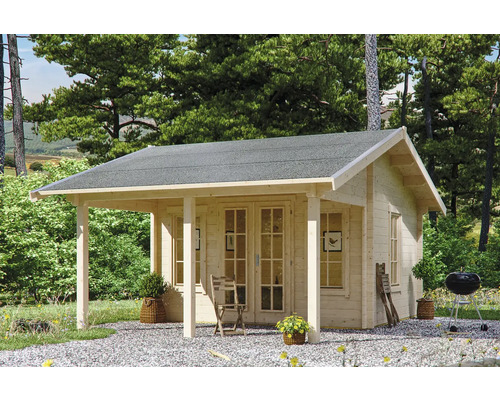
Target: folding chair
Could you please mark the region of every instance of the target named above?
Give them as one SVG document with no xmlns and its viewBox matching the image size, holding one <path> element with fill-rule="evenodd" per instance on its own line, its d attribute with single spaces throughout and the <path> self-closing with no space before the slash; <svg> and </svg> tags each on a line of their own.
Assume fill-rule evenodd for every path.
<svg viewBox="0 0 500 400">
<path fill-rule="evenodd" d="M 226 277 L 216 277 L 212 275 L 210 276 L 211 282 L 212 300 L 217 320 L 216 326 L 214 332 L 215 335 L 219 329 L 222 337 L 226 334 L 242 334 L 246 335 L 245 325 L 243 321 L 243 312 L 246 305 L 239 303 L 238 299 L 236 283 L 233 279 Z M 223 324 L 233 324 L 232 322 L 223 322 L 223 317 L 226 310 L 236 311 L 237 318 L 232 328 L 223 329 Z M 242 332 L 237 331 L 238 324 L 241 326 Z"/>
</svg>

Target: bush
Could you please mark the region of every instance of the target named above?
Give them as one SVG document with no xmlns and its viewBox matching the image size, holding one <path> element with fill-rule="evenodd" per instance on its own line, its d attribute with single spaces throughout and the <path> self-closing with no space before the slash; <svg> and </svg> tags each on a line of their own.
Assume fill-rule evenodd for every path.
<svg viewBox="0 0 500 400">
<path fill-rule="evenodd" d="M 59 301 L 74 297 L 76 289 L 76 209 L 61 196 L 54 196 L 34 203 L 29 200 L 29 191 L 47 184 L 85 170 L 89 168 L 87 161 L 63 159 L 58 167 L 49 163 L 45 165 L 47 174 L 31 174 L 26 177 L 20 178 L 9 176 L 4 177 L 4 184 L 0 189 L 0 288 L 24 301 Z M 89 284 L 92 298 L 129 298 L 138 295 L 139 288 L 138 279 L 149 271 L 149 214 L 100 209 L 89 209 Z"/>
<path fill-rule="evenodd" d="M 13 157 L 9 155 L 5 155 L 4 164 L 5 167 L 15 167 L 15 161 Z"/>
<path fill-rule="evenodd" d="M 424 289 L 426 290 L 444 287 L 444 281 L 449 273 L 463 270 L 465 272 L 475 272 L 480 257 L 475 240 L 466 237 L 472 230 L 471 221 L 464 218 L 457 218 L 452 216 L 438 218 L 436 228 L 432 227 L 428 220 L 424 221 L 423 240 L 423 259 L 413 267 L 413 273 L 415 277 L 423 280 Z"/>
<path fill-rule="evenodd" d="M 32 163 L 31 162 L 30 169 L 33 171 L 43 171 L 44 169 L 43 164 L 40 162 L 36 161 Z"/>
<path fill-rule="evenodd" d="M 164 280 L 163 276 L 156 273 L 151 273 L 143 278 L 140 283 L 139 294 L 143 297 L 150 297 L 157 298 L 163 295 L 167 290 L 167 284 Z"/>
</svg>

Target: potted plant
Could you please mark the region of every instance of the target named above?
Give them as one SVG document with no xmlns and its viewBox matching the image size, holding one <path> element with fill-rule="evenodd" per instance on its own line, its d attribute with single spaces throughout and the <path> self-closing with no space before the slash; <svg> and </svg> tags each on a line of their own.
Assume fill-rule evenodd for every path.
<svg viewBox="0 0 500 400">
<path fill-rule="evenodd" d="M 287 317 L 283 320 L 278 322 L 276 325 L 279 331 L 283 333 L 283 339 L 285 344 L 290 345 L 296 344 L 299 345 L 305 343 L 305 339 L 306 333 L 310 330 L 310 326 L 302 317 L 297 315 L 294 312 L 292 315 Z"/>
<path fill-rule="evenodd" d="M 162 298 L 163 294 L 167 292 L 168 285 L 164 280 L 163 276 L 153 272 L 153 273 L 147 275 L 141 280 L 139 288 L 139 293 L 143 299 L 140 315 L 140 322 L 145 323 L 160 323 L 167 322 L 166 314 Z"/>
<path fill-rule="evenodd" d="M 415 277 L 423 280 L 424 287 L 437 287 L 438 285 L 437 280 L 439 276 L 439 271 L 443 270 L 443 265 L 438 259 L 427 257 L 424 253 L 424 257 L 412 268 L 412 272 Z M 424 294 L 424 296 L 417 300 L 417 319 L 434 319 L 435 310 L 434 307 L 434 301 L 430 295 L 431 294 Z"/>
</svg>

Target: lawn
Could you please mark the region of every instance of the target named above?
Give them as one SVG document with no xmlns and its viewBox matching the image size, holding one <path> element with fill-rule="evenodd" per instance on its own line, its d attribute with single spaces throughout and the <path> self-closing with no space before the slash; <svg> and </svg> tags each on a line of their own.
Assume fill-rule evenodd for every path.
<svg viewBox="0 0 500 400">
<path fill-rule="evenodd" d="M 100 301 L 90 301 L 89 306 L 89 325 L 94 326 L 87 330 L 76 330 L 76 303 L 69 303 L 58 305 L 49 304 L 5 306 L 0 308 L 0 350 L 10 350 L 23 348 L 33 345 L 68 342 L 74 340 L 84 340 L 104 338 L 116 332 L 112 329 L 96 328 L 95 325 L 128 320 L 138 320 L 141 306 L 140 300 L 127 300 L 115 301 L 104 300 Z M 54 330 L 49 333 L 17 333 L 11 332 L 12 322 L 20 319 L 45 321 L 49 321 Z"/>
</svg>

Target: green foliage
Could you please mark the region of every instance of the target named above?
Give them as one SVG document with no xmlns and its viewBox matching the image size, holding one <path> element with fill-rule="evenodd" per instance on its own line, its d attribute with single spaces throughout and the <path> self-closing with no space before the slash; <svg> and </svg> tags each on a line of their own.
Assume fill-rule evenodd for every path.
<svg viewBox="0 0 500 400">
<path fill-rule="evenodd" d="M 36 161 L 32 163 L 31 164 L 29 168 L 33 171 L 36 171 L 40 172 L 44 170 L 43 164 L 41 162 Z"/>
<path fill-rule="evenodd" d="M 163 276 L 156 273 L 151 273 L 151 274 L 144 276 L 140 283 L 139 292 L 140 296 L 145 297 L 150 297 L 157 298 L 163 295 L 168 289 L 168 283 L 165 282 Z"/>
<path fill-rule="evenodd" d="M 444 281 L 449 273 L 460 271 L 477 273 L 481 279 L 483 287 L 494 288 L 500 286 L 500 236 L 499 232 L 500 224 L 496 224 L 485 252 L 478 252 L 477 247 L 477 241 L 471 234 L 473 228 L 470 219 L 462 217 L 447 216 L 438 218 L 436 227 L 431 226 L 428 220 L 424 221 L 424 228 L 423 233 L 424 239 L 422 260 L 413 267 L 413 273 L 416 278 L 423 279 L 424 289 L 431 290 L 445 287 Z"/>
<path fill-rule="evenodd" d="M 293 333 L 302 333 L 307 332 L 311 329 L 309 325 L 303 318 L 304 317 L 299 316 L 294 313 L 290 316 L 286 317 L 284 320 L 280 321 L 276 324 L 276 328 L 281 332 L 288 334 L 289 338 Z"/>
<path fill-rule="evenodd" d="M 13 157 L 9 155 L 5 155 L 4 164 L 4 166 L 9 167 L 15 167 L 15 162 Z"/>
<path fill-rule="evenodd" d="M 37 301 L 60 301 L 74 297 L 76 288 L 76 212 L 74 207 L 61 196 L 55 196 L 36 202 L 29 201 L 29 192 L 49 183 L 88 169 L 89 165 L 85 160 L 62 159 L 59 166 L 46 164 L 44 173 L 35 173 L 23 178 L 5 176 L 0 198 L 0 272 L 0 284 L 5 290 L 21 299 L 33 298 Z M 149 219 L 147 215 L 120 211 L 95 209 L 90 211 L 89 232 L 89 269 L 92 299 L 113 296 L 119 298 L 131 297 L 138 294 L 137 278 L 147 273 L 149 262 Z"/>
<path fill-rule="evenodd" d="M 81 330 L 76 329 L 76 303 L 72 303 L 29 306 L 6 306 L 0 308 L 0 350 L 10 350 L 19 349 L 34 345 L 43 345 L 51 343 L 60 343 L 77 340 L 90 340 L 108 337 L 116 331 L 112 329 L 96 328 Z M 120 301 L 89 301 L 89 325 L 92 326 L 107 323 L 139 319 L 141 304 L 138 300 Z M 13 332 L 11 328 L 12 322 L 21 319 L 31 320 L 36 319 L 50 322 L 54 330 L 49 333 L 42 333 L 26 334 Z"/>
</svg>

